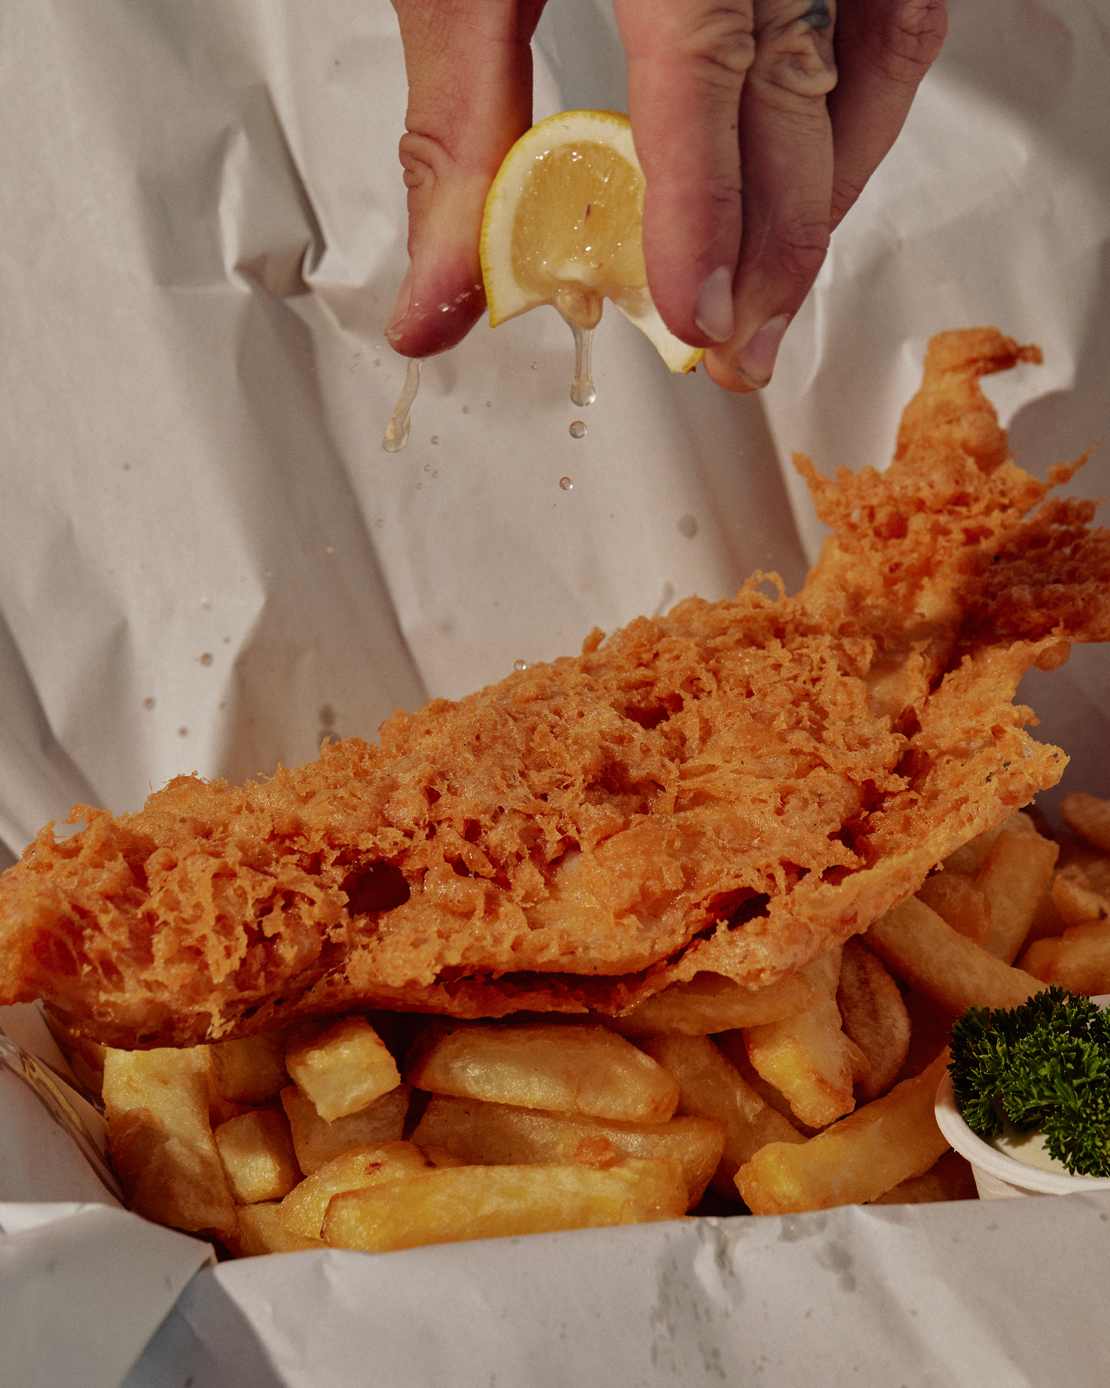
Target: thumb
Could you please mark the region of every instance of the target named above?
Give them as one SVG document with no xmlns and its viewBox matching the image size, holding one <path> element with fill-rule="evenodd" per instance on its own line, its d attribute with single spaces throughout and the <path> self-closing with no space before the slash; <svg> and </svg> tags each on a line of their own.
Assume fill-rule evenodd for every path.
<svg viewBox="0 0 1110 1388">
<path fill-rule="evenodd" d="M 408 196 L 408 249 L 410 264 L 385 330 L 393 349 L 407 356 L 424 357 L 454 346 L 471 328 L 485 306 L 479 257 L 481 219 L 488 190 L 506 152 L 531 123 L 532 73 L 529 43 L 544 0 L 396 0 L 409 86 L 406 128 L 399 150 Z"/>
</svg>

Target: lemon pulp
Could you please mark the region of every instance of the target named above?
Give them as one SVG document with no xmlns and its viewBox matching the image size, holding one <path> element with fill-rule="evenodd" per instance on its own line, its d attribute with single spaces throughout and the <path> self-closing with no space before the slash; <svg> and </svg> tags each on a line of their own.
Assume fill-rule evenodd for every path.
<svg viewBox="0 0 1110 1388">
<path fill-rule="evenodd" d="M 572 325 L 590 330 L 600 321 L 603 298 L 637 300 L 647 284 L 641 237 L 644 179 L 628 161 L 602 143 L 582 141 L 538 153 L 521 191 L 513 223 L 510 254 L 513 275 L 520 289 L 535 301 L 552 303 Z M 575 209 L 573 214 L 553 223 L 550 214 L 552 208 Z"/>
</svg>

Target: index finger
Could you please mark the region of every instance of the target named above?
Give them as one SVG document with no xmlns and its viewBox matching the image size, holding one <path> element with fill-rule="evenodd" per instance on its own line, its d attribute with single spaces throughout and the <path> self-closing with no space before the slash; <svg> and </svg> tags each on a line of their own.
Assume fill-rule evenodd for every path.
<svg viewBox="0 0 1110 1388">
<path fill-rule="evenodd" d="M 692 345 L 707 346 L 730 338 L 733 329 L 731 287 L 741 241 L 740 152 L 738 126 L 741 93 L 755 54 L 752 0 L 713 4 L 710 0 L 616 0 L 616 14 L 627 58 L 629 111 L 637 153 L 646 177 L 643 240 L 649 287 L 657 308 L 670 329 Z"/>
<path fill-rule="evenodd" d="M 385 332 L 393 348 L 404 355 L 422 357 L 453 347 L 471 328 L 485 305 L 478 251 L 483 208 L 492 180 L 509 148 L 531 123 L 532 81 L 530 38 L 543 7 L 543 0 L 394 0 L 404 45 L 409 87 L 406 129 L 399 148 L 408 195 L 410 265 Z"/>
</svg>

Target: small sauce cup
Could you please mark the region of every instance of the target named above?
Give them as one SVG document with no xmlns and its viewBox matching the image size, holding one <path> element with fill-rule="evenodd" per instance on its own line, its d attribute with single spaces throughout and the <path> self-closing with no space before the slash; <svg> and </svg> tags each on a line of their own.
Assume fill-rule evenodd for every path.
<svg viewBox="0 0 1110 1388">
<path fill-rule="evenodd" d="M 971 1163 L 978 1192 L 982 1199 L 1007 1198 L 1021 1196 L 1072 1193 L 1110 1188 L 1110 1179 L 1043 1169 L 1010 1157 L 974 1132 L 961 1116 L 955 1098 L 950 1075 L 946 1073 L 939 1085 L 935 1105 L 935 1114 L 940 1129 L 953 1148 Z M 1091 998 L 1099 1006 L 1105 1008 L 1110 1002 L 1110 994 Z"/>
</svg>

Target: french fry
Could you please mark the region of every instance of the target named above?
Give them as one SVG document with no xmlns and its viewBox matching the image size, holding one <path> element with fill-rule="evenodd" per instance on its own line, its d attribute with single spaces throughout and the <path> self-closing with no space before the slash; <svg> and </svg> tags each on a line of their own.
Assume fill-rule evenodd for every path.
<svg viewBox="0 0 1110 1388">
<path fill-rule="evenodd" d="M 1014 1008 L 1044 986 L 1038 979 L 997 959 L 951 928 L 923 902 L 912 897 L 874 922 L 864 937 L 866 943 L 891 969 L 955 1017 L 972 1005 L 991 1008 Z"/>
<path fill-rule="evenodd" d="M 1061 816 L 1066 824 L 1089 843 L 1105 853 L 1110 853 L 1110 801 L 1082 792 L 1072 792 L 1063 798 L 1060 807 Z"/>
<path fill-rule="evenodd" d="M 246 1038 L 217 1043 L 210 1047 L 213 1083 L 218 1093 L 225 1099 L 241 1103 L 257 1105 L 278 1094 L 289 1081 L 285 1063 L 286 1031 L 280 1030 Z"/>
<path fill-rule="evenodd" d="M 678 1163 L 658 1160 L 631 1160 L 604 1171 L 565 1165 L 469 1166 L 431 1171 L 372 1188 L 340 1194 L 332 1199 L 323 1226 L 324 1239 L 334 1247 L 386 1251 L 432 1244 L 680 1218 L 686 1209 L 687 1190 Z"/>
<path fill-rule="evenodd" d="M 873 1204 L 905 1204 L 932 1203 L 979 1198 L 971 1164 L 956 1151 L 948 1151 L 923 1175 L 905 1180 L 871 1202 Z"/>
<path fill-rule="evenodd" d="M 944 861 L 943 867 L 946 871 L 974 878 L 986 857 L 1002 826 L 998 825 L 955 849 Z M 1027 827 L 1033 827 L 1030 820 Z"/>
<path fill-rule="evenodd" d="M 677 1117 L 658 1125 L 608 1122 L 579 1115 L 556 1114 L 434 1094 L 411 1140 L 427 1152 L 430 1144 L 447 1148 L 467 1163 L 481 1165 L 544 1164 L 583 1164 L 605 1169 L 627 1158 L 657 1158 L 678 1161 L 689 1193 L 688 1207 L 697 1203 L 722 1157 L 727 1127 L 723 1121 L 701 1117 Z"/>
<path fill-rule="evenodd" d="M 1003 824 L 975 878 L 975 883 L 985 894 L 990 904 L 990 934 L 984 949 L 1008 965 L 1017 957 L 1034 918 L 1039 901 L 1050 882 L 1060 849 L 1056 843 L 1024 828 L 1016 815 Z"/>
<path fill-rule="evenodd" d="M 845 943 L 836 1000 L 844 1032 L 862 1051 L 868 1063 L 867 1073 L 855 1083 L 863 1099 L 874 1099 L 891 1087 L 904 1063 L 909 1049 L 911 1030 L 909 1016 L 899 988 L 876 957 L 857 936 Z"/>
<path fill-rule="evenodd" d="M 1068 928 L 1061 937 L 1039 939 L 1030 945 L 1021 960 L 1022 968 L 1039 980 L 1042 987 L 1057 984 L 1073 992 L 1090 996 L 1110 992 L 1110 919 L 1100 919 Z"/>
<path fill-rule="evenodd" d="M 822 1127 L 853 1109 L 855 1102 L 853 1090 L 853 1057 L 835 1000 L 842 951 L 838 947 L 802 970 L 820 994 L 818 1004 L 793 1018 L 743 1030 L 747 1052 L 755 1071 L 786 1096 L 794 1115 L 810 1127 Z"/>
<path fill-rule="evenodd" d="M 302 1181 L 280 1204 L 280 1218 L 288 1232 L 304 1237 L 319 1237 L 322 1222 L 330 1200 L 339 1193 L 387 1183 L 428 1169 L 427 1159 L 415 1144 L 401 1141 L 373 1147 L 356 1148 L 338 1157 Z"/>
<path fill-rule="evenodd" d="M 327 1245 L 320 1239 L 306 1237 L 292 1233 L 282 1222 L 279 1203 L 260 1203 L 241 1208 L 238 1212 L 239 1220 L 238 1249 L 241 1256 L 257 1256 L 267 1254 L 327 1249 Z"/>
<path fill-rule="evenodd" d="M 295 1157 L 288 1123 L 283 1114 L 267 1109 L 258 1109 L 227 1121 L 216 1128 L 213 1135 L 232 1195 L 239 1205 L 279 1200 L 289 1193 L 303 1177 Z"/>
<path fill-rule="evenodd" d="M 289 1075 L 304 1094 L 312 1100 L 320 1117 L 330 1122 L 362 1110 L 376 1099 L 398 1087 L 400 1077 L 394 1058 L 363 1016 L 348 1016 L 320 1030 L 316 1027 L 297 1029 L 287 1048 L 285 1060 Z"/>
<path fill-rule="evenodd" d="M 1070 927 L 1089 924 L 1107 918 L 1110 914 L 1110 903 L 1103 894 L 1093 888 L 1087 871 L 1076 863 L 1059 870 L 1055 875 L 1051 889 L 1052 901 L 1063 924 L 1060 934 Z"/>
<path fill-rule="evenodd" d="M 973 879 L 951 871 L 941 871 L 927 878 L 916 895 L 955 930 L 978 945 L 985 945 L 990 935 L 991 921 L 990 903 L 985 893 Z"/>
<path fill-rule="evenodd" d="M 809 980 L 801 973 L 789 975 L 763 988 L 754 991 L 719 975 L 700 972 L 689 983 L 673 985 L 620 1017 L 607 1019 L 604 1024 L 624 1035 L 632 1037 L 659 1035 L 708 1035 L 781 1020 L 805 1010 L 817 1001 L 818 995 Z"/>
<path fill-rule="evenodd" d="M 737 1172 L 736 1183 L 742 1198 L 754 1214 L 782 1214 L 873 1201 L 899 1183 L 926 1172 L 949 1147 L 934 1117 L 935 1094 L 949 1057 L 946 1049 L 921 1075 L 900 1083 L 882 1097 L 873 1101 L 802 1144 L 770 1143 Z"/>
<path fill-rule="evenodd" d="M 804 1139 L 786 1118 L 772 1108 L 741 1077 L 734 1067 L 708 1037 L 691 1036 L 654 1037 L 641 1043 L 646 1052 L 654 1057 L 678 1082 L 680 1089 L 679 1107 L 684 1115 L 722 1120 L 727 1128 L 722 1156 L 710 1183 L 718 1193 L 731 1200 L 736 1199 L 733 1181 L 736 1170 L 767 1142 L 800 1142 Z"/>
<path fill-rule="evenodd" d="M 803 1123 L 794 1113 L 786 1097 L 755 1070 L 748 1057 L 743 1030 L 719 1034 L 712 1038 L 714 1044 L 735 1069 L 743 1081 L 770 1107 L 786 1119 L 789 1125 L 805 1137 L 812 1136 L 819 1130 Z"/>
<path fill-rule="evenodd" d="M 433 1023 L 416 1041 L 406 1061 L 406 1079 L 416 1087 L 438 1093 L 554 1112 L 574 1112 L 626 1122 L 659 1123 L 671 1118 L 678 1101 L 678 1084 L 646 1054 L 620 1036 L 598 1025 L 569 1026 L 541 1023 L 516 1026 L 476 1025 L 448 1025 Z"/>
<path fill-rule="evenodd" d="M 300 1169 L 308 1176 L 330 1161 L 355 1147 L 379 1145 L 401 1139 L 411 1096 L 411 1086 L 400 1085 L 361 1110 L 329 1123 L 320 1118 L 312 1101 L 292 1084 L 281 1091 L 282 1105 L 289 1121 L 294 1148 Z"/>
<path fill-rule="evenodd" d="M 237 1227 L 236 1213 L 209 1122 L 210 1057 L 206 1047 L 128 1052 L 106 1048 L 103 1090 L 111 1156 L 134 1211 L 154 1221 L 189 1231 L 210 1231 L 221 1236 L 233 1235 Z"/>
</svg>

